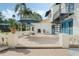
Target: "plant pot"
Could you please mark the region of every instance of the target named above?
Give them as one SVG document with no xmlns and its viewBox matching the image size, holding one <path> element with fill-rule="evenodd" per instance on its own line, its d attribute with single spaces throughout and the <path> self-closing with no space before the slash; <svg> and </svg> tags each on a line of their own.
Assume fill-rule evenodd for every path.
<svg viewBox="0 0 79 59">
<path fill-rule="evenodd" d="M 16 32 L 16 28 L 12 27 L 14 28 L 11 28 L 11 32 L 14 33 Z"/>
</svg>

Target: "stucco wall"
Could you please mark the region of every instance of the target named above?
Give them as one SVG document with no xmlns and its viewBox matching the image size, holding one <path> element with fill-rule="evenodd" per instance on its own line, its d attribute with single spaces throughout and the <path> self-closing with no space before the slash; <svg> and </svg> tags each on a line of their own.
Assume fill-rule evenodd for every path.
<svg viewBox="0 0 79 59">
<path fill-rule="evenodd" d="M 61 7 L 61 13 L 67 13 L 66 7 L 64 2 L 63 4 L 62 2 Z"/>
<path fill-rule="evenodd" d="M 73 23 L 73 31 L 74 35 L 78 35 L 79 33 L 79 11 L 75 12 Z"/>
<path fill-rule="evenodd" d="M 41 29 L 41 34 L 52 34 L 52 31 L 51 24 L 39 23 L 35 24 L 33 24 L 34 26 L 34 31 L 32 31 L 36 34 L 40 34 L 38 32 L 38 29 Z M 43 33 L 43 30 L 45 30 L 45 33 Z"/>
</svg>

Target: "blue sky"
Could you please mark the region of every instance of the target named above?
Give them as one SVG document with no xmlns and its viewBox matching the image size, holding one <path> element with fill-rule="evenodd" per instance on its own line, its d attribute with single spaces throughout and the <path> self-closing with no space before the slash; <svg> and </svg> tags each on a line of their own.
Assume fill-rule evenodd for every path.
<svg viewBox="0 0 79 59">
<path fill-rule="evenodd" d="M 49 3 L 27 3 L 26 6 L 31 9 L 31 10 L 36 12 L 40 14 L 40 16 L 41 14 L 44 19 L 45 12 L 48 10 L 49 10 L 51 4 Z M 0 3 L 0 11 L 2 11 L 3 15 L 5 15 L 7 17 L 11 17 L 13 13 L 14 14 L 15 14 L 14 9 L 16 4 L 14 3 Z"/>
</svg>

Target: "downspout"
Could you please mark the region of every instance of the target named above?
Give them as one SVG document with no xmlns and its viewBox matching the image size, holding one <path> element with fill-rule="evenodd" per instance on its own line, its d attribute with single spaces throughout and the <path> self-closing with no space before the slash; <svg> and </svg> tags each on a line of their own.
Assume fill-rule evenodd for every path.
<svg viewBox="0 0 79 59">
<path fill-rule="evenodd" d="M 60 16 L 59 14 L 60 24 L 59 22 L 60 26 L 60 33 L 62 30 L 61 29 L 62 25 L 61 22 L 62 24 L 61 13 L 61 2 L 59 8 L 59 12 Z"/>
</svg>

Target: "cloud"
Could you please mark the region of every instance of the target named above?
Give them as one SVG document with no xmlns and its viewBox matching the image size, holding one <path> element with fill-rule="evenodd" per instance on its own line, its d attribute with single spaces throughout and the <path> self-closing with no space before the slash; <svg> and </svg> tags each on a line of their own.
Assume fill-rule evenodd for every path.
<svg viewBox="0 0 79 59">
<path fill-rule="evenodd" d="M 44 10 L 37 10 L 33 11 L 41 15 L 44 20 L 45 16 L 46 11 Z"/>
<path fill-rule="evenodd" d="M 40 10 L 36 10 L 35 12 L 39 13 L 42 17 L 43 16 L 45 12 L 46 11 Z"/>
<path fill-rule="evenodd" d="M 17 16 L 14 18 L 17 20 L 19 20 L 19 16 L 18 18 L 17 13 L 16 14 L 14 10 L 6 9 L 7 10 L 3 10 L 2 13 L 5 18 L 5 19 L 12 18 L 12 14 L 13 15 Z M 44 10 L 36 10 L 32 11 L 35 12 L 41 15 L 43 19 L 45 19 L 45 15 L 46 11 Z"/>
<path fill-rule="evenodd" d="M 12 15 L 16 15 L 15 16 L 17 15 L 14 10 L 6 9 L 7 10 L 3 10 L 2 13 L 5 18 L 5 19 L 12 18 Z M 17 17 L 14 18 L 19 19 Z"/>
<path fill-rule="evenodd" d="M 6 9 L 8 10 L 3 10 L 2 13 L 5 17 L 6 18 L 12 18 L 12 16 L 14 13 L 14 11 L 12 10 Z"/>
</svg>

